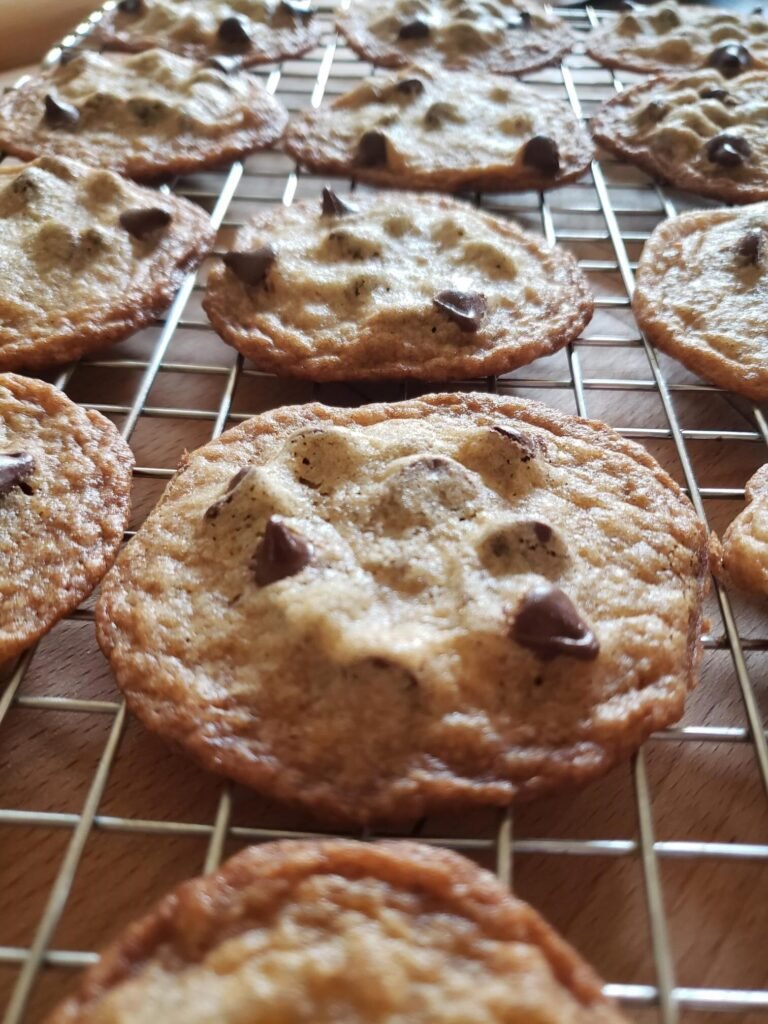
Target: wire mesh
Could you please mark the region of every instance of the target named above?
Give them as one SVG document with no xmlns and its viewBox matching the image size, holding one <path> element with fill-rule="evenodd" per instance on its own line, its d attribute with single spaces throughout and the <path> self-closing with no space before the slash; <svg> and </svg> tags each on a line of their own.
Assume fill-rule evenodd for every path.
<svg viewBox="0 0 768 1024">
<path fill-rule="evenodd" d="M 597 942 L 595 965 L 610 979 L 606 990 L 638 1018 L 671 1024 L 692 1014 L 701 1022 L 711 1010 L 743 1022 L 768 1018 L 767 939 L 760 909 L 768 861 L 768 749 L 760 699 L 768 665 L 768 623 L 752 607 L 716 586 L 701 692 L 680 725 L 655 734 L 629 767 L 629 778 L 587 790 L 550 812 L 524 808 L 488 818 L 420 823 L 409 835 L 474 856 L 525 896 L 548 893 L 570 907 L 570 919 L 556 922 L 568 938 L 592 941 L 607 925 L 581 916 L 600 901 L 601 885 L 615 863 L 640 874 L 626 905 L 608 898 L 608 911 L 626 924 L 622 936 L 640 936 L 622 961 L 608 944 Z M 0 744 L 15 713 L 32 717 L 17 763 L 28 768 L 30 737 L 43 739 L 38 765 L 59 765 L 51 722 L 68 738 L 86 717 L 100 737 L 90 760 L 78 754 L 56 785 L 55 803 L 73 810 L 43 808 L 35 790 L 42 776 L 34 769 L 16 799 L 0 797 L 1 850 L 9 851 L 4 901 L 9 919 L 31 903 L 25 939 L 0 946 L 0 992 L 7 992 L 4 1024 L 35 1021 L 50 1002 L 46 978 L 95 962 L 98 943 L 94 903 L 127 883 L 87 869 L 88 850 L 101 837 L 136 838 L 139 858 L 150 858 L 153 839 L 197 842 L 194 868 L 176 862 L 156 879 L 159 891 L 183 875 L 214 869 L 225 855 L 245 843 L 307 835 L 300 822 L 243 799 L 237 787 L 209 779 L 205 821 L 199 803 L 190 811 L 173 779 L 148 815 L 108 812 L 120 803 L 120 752 L 131 726 L 115 690 L 87 697 L 93 639 L 84 640 L 79 626 L 92 632 L 89 602 L 7 671 L 0 702 Z M 609 159 L 599 159 L 581 182 L 552 192 L 474 196 L 482 208 L 510 217 L 573 251 L 596 291 L 596 317 L 581 338 L 559 354 L 505 376 L 450 385 L 532 396 L 576 414 L 606 419 L 625 436 L 643 442 L 684 486 L 700 516 L 721 528 L 738 509 L 747 475 L 767 458 L 768 427 L 765 412 L 694 378 L 649 347 L 635 326 L 629 305 L 638 255 L 654 224 L 688 207 L 713 205 L 660 187 L 641 173 Z M 209 261 L 186 279 L 164 319 L 120 347 L 67 368 L 54 380 L 76 400 L 111 417 L 137 453 L 135 528 L 154 503 L 184 447 L 194 447 L 253 414 L 278 405 L 313 400 L 349 405 L 380 398 L 394 400 L 431 389 L 421 384 L 311 386 L 259 373 L 217 340 L 199 307 Z M 317 195 L 322 181 L 303 174 L 284 155 L 266 152 L 221 172 L 195 175 L 174 182 L 174 190 L 207 208 L 219 230 L 218 251 L 228 247 L 235 228 L 264 205 Z M 370 70 L 334 34 L 330 8 L 320 10 L 328 31 L 318 52 L 256 73 L 290 109 L 315 106 L 348 88 Z M 598 67 L 577 50 L 560 65 L 524 77 L 544 93 L 562 96 L 580 117 L 633 79 Z M 675 760 L 705 766 L 714 794 L 694 798 L 699 818 L 669 781 Z M 743 866 L 747 872 L 724 917 L 710 926 L 709 882 Z M 722 809 L 722 834 L 700 838 L 722 794 L 715 781 L 730 774 L 736 781 L 730 799 L 744 798 L 743 810 Z M 586 5 L 561 11 L 576 29 L 589 30 L 603 15 Z M 79 946 L 58 941 L 71 906 L 80 920 Z M 66 649 L 68 628 L 78 632 L 72 647 L 74 687 L 55 652 Z M 704 877 L 691 907 L 686 905 L 686 883 Z M 714 936 L 708 951 L 696 947 L 699 930 Z M 752 973 L 738 966 L 758 944 Z M 63 44 L 88 35 L 96 15 Z M 732 950 L 724 977 L 720 944 Z M 680 862 L 684 875 L 665 873 Z M 32 890 L 22 884 L 35 874 Z"/>
</svg>

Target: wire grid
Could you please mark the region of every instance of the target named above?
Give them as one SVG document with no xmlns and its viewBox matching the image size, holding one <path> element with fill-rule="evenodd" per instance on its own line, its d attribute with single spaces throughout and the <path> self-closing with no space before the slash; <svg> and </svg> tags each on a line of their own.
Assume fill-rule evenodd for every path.
<svg viewBox="0 0 768 1024">
<path fill-rule="evenodd" d="M 69 830 L 72 834 L 29 946 L 0 947 L 0 963 L 20 965 L 3 1024 L 28 1022 L 27 1008 L 40 972 L 47 966 L 78 969 L 97 960 L 96 952 L 50 948 L 51 940 L 64 911 L 89 837 L 96 831 L 202 837 L 208 842 L 203 870 L 215 870 L 229 841 L 252 842 L 309 835 L 295 830 L 232 825 L 233 787 L 222 782 L 214 819 L 210 824 L 133 818 L 98 814 L 127 720 L 124 704 L 114 701 L 24 695 L 22 688 L 35 651 L 24 654 L 11 671 L 0 700 L 0 724 L 11 707 L 104 714 L 112 721 L 80 813 L 0 809 L 0 825 L 32 825 Z M 655 979 L 653 986 L 612 982 L 606 992 L 630 1007 L 656 1007 L 662 1024 L 676 1024 L 681 1010 L 768 1013 L 768 989 L 684 987 L 677 984 L 660 875 L 660 858 L 747 860 L 768 864 L 768 843 L 656 840 L 645 750 L 640 751 L 631 764 L 638 839 L 514 838 L 512 811 L 502 814 L 490 835 L 419 837 L 428 843 L 493 856 L 500 881 L 511 885 L 515 853 L 637 858 L 641 867 Z M 768 445 L 768 423 L 762 410 L 737 401 L 746 429 L 684 429 L 674 405 L 678 393 L 718 391 L 704 383 L 671 383 L 660 359 L 639 334 L 631 337 L 593 334 L 566 348 L 567 378 L 537 375 L 538 363 L 513 376 L 458 383 L 452 386 L 503 392 L 524 389 L 570 392 L 579 415 L 590 415 L 590 394 L 602 390 L 655 393 L 661 403 L 666 425 L 619 428 L 625 436 L 650 442 L 672 441 L 690 499 L 705 522 L 705 499 L 743 499 L 743 488 L 703 487 L 697 479 L 689 449 L 690 442 L 751 442 L 763 449 Z M 124 359 L 118 352 L 78 364 L 116 374 L 138 372 L 140 381 L 129 404 L 106 400 L 86 405 L 118 419 L 123 438 L 131 440 L 142 418 L 199 420 L 209 424 L 211 438 L 252 413 L 232 411 L 238 384 L 251 377 L 270 381 L 233 354 L 228 364 L 183 363 L 167 358 L 177 331 L 213 331 L 194 307 L 201 290 L 200 273 L 188 275 L 162 322 L 152 351 L 147 359 Z M 474 197 L 482 206 L 524 219 L 535 216 L 549 244 L 611 243 L 612 258 L 579 260 L 586 273 L 619 272 L 625 295 L 597 294 L 596 309 L 627 309 L 634 284 L 630 247 L 641 244 L 650 232 L 621 228 L 622 216 L 638 212 L 634 201 L 624 205 L 613 197 L 604 161 L 591 164 L 591 182 L 539 195 Z M 768 795 L 768 746 L 745 651 L 768 653 L 768 637 L 741 637 L 728 593 L 715 588 L 723 632 L 706 638 L 705 648 L 729 651 L 743 704 L 746 726 L 684 725 L 662 731 L 652 739 L 714 744 L 742 744 L 750 746 L 764 791 Z M 239 200 L 292 202 L 303 181 L 298 168 L 274 170 L 266 155 L 233 166 L 223 174 L 179 181 L 175 190 L 209 208 L 215 227 L 228 230 L 243 222 L 236 212 Z M 317 108 L 327 93 L 343 91 L 368 69 L 335 38 L 329 8 L 320 8 L 329 28 L 320 55 L 255 72 L 291 106 L 294 92 Z M 221 383 L 220 399 L 215 409 L 148 405 L 153 387 L 164 373 L 207 376 Z M 558 67 L 524 77 L 565 95 L 579 117 L 596 65 L 576 53 Z M 647 378 L 589 378 L 582 371 L 582 356 L 591 346 L 642 351 L 647 364 Z M 677 213 L 677 199 L 641 176 L 644 197 L 653 196 L 663 217 Z M 560 10 L 578 30 L 594 28 L 603 15 L 588 6 Z M 561 214 L 602 218 L 602 227 L 557 226 Z M 135 470 L 138 479 L 169 479 L 172 470 L 147 464 Z M 69 47 L 85 37 L 98 19 L 98 12 L 63 42 Z M 600 75 L 618 92 L 626 84 L 619 75 L 600 68 Z M 346 393 L 345 401 L 359 402 L 371 398 L 361 386 Z M 78 367 L 70 366 L 55 380 L 67 390 Z M 418 387 L 403 383 L 391 397 L 405 398 Z M 325 398 L 323 389 L 307 385 L 305 397 Z M 91 620 L 92 612 L 81 608 L 69 618 Z M 308 195 L 316 195 L 321 182 L 310 178 Z"/>
</svg>

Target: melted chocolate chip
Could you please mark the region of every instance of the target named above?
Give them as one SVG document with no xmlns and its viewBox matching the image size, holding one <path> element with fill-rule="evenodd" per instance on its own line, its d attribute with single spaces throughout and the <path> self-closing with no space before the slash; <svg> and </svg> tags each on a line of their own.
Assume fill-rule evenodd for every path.
<svg viewBox="0 0 768 1024">
<path fill-rule="evenodd" d="M 512 625 L 512 636 L 519 644 L 532 650 L 541 660 L 548 660 L 560 655 L 567 655 L 582 660 L 596 660 L 601 646 L 593 632 L 579 614 L 571 601 L 559 587 L 551 584 L 541 584 L 528 591 L 518 608 Z"/>
<path fill-rule="evenodd" d="M 80 113 L 76 107 L 60 99 L 53 93 L 47 93 L 44 100 L 45 108 L 44 119 L 48 125 L 55 128 L 62 127 L 73 127 L 80 121 Z"/>
<path fill-rule="evenodd" d="M 417 78 L 407 78 L 398 82 L 395 86 L 395 91 L 409 97 L 414 97 L 423 93 L 425 88 L 423 82 Z"/>
<path fill-rule="evenodd" d="M 398 32 L 398 39 L 405 40 L 424 39 L 430 36 L 430 27 L 428 23 L 417 17 L 410 21 L 402 24 Z"/>
<path fill-rule="evenodd" d="M 452 290 L 443 290 L 433 300 L 433 304 L 450 318 L 462 331 L 468 333 L 477 331 L 486 313 L 487 307 L 485 298 L 482 294 L 475 292 L 463 292 Z"/>
<path fill-rule="evenodd" d="M 711 87 L 702 90 L 699 94 L 702 99 L 713 99 L 724 103 L 730 96 L 726 89 Z"/>
<path fill-rule="evenodd" d="M 215 55 L 208 58 L 208 65 L 221 72 L 228 75 L 242 70 L 242 59 L 236 56 Z"/>
<path fill-rule="evenodd" d="M 272 516 L 267 523 L 263 539 L 251 563 L 257 583 L 264 586 L 299 573 L 310 562 L 311 552 L 309 544 L 297 533 L 288 527 L 277 517 Z"/>
<path fill-rule="evenodd" d="M 219 26 L 217 34 L 220 41 L 229 45 L 238 46 L 246 46 L 251 44 L 251 38 L 246 21 L 243 17 L 236 15 L 232 15 L 222 20 Z"/>
<path fill-rule="evenodd" d="M 143 0 L 121 0 L 117 5 L 117 8 L 121 13 L 133 15 L 143 14 L 144 8 Z"/>
<path fill-rule="evenodd" d="M 760 262 L 765 245 L 765 239 L 764 232 L 760 229 L 750 229 L 745 234 L 737 243 L 735 247 L 735 252 L 742 266 L 756 265 Z"/>
<path fill-rule="evenodd" d="M 148 207 L 150 208 L 127 210 L 119 216 L 119 224 L 134 237 L 140 240 L 144 240 L 150 235 L 168 225 L 172 219 L 171 213 L 164 209 L 157 207 Z"/>
<path fill-rule="evenodd" d="M 261 284 L 277 257 L 277 253 L 273 246 L 269 243 L 253 251 L 231 251 L 225 254 L 223 258 L 225 264 L 244 284 L 252 286 Z"/>
<path fill-rule="evenodd" d="M 722 132 L 708 141 L 705 147 L 706 153 L 709 160 L 721 166 L 731 168 L 741 165 L 751 155 L 752 151 L 749 142 L 741 136 L 730 132 Z"/>
<path fill-rule="evenodd" d="M 653 123 L 657 123 L 661 121 L 669 111 L 668 105 L 658 100 L 651 100 L 648 104 L 641 112 L 642 119 Z"/>
<path fill-rule="evenodd" d="M 357 207 L 346 203 L 330 188 L 324 187 L 322 191 L 322 215 L 331 216 L 343 216 L 347 214 L 358 212 Z"/>
<path fill-rule="evenodd" d="M 496 433 L 504 437 L 513 441 L 523 452 L 522 462 L 527 462 L 536 457 L 538 450 L 536 442 L 531 436 L 520 431 L 498 425 L 494 425 L 491 429 Z"/>
<path fill-rule="evenodd" d="M 539 521 L 532 521 L 533 530 L 538 540 L 542 543 L 546 543 L 551 539 L 553 531 L 551 527 L 547 524 Z"/>
<path fill-rule="evenodd" d="M 522 158 L 524 164 L 533 167 L 545 174 L 550 175 L 556 174 L 560 168 L 559 150 L 557 144 L 551 137 L 544 135 L 535 135 L 524 145 Z"/>
<path fill-rule="evenodd" d="M 230 480 L 228 484 L 223 497 L 211 505 L 206 511 L 204 515 L 205 519 L 212 519 L 217 518 L 223 507 L 231 502 L 235 491 L 244 478 L 250 471 L 251 467 L 242 467 Z"/>
<path fill-rule="evenodd" d="M 731 78 L 741 73 L 752 65 L 752 57 L 748 49 L 740 43 L 731 42 L 723 44 L 715 48 L 710 55 L 708 61 L 708 66 L 716 68 L 725 78 Z"/>
<path fill-rule="evenodd" d="M 27 453 L 21 452 L 12 452 L 10 453 L 0 453 L 0 496 L 8 494 L 16 485 L 26 493 L 32 493 L 25 482 L 35 469 L 35 459 Z"/>
<path fill-rule="evenodd" d="M 366 132 L 359 138 L 356 157 L 356 163 L 366 167 L 387 166 L 387 140 L 384 134 L 374 129 Z"/>
<path fill-rule="evenodd" d="M 298 3 L 293 0 L 280 0 L 279 8 L 291 16 L 298 19 L 307 21 L 313 17 L 314 11 L 310 3 Z"/>
</svg>

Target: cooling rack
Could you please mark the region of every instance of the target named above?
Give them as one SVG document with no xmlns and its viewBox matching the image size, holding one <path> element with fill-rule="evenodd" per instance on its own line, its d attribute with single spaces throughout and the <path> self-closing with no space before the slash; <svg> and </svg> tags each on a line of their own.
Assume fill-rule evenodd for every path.
<svg viewBox="0 0 768 1024">
<path fill-rule="evenodd" d="M 501 880 L 539 907 L 608 980 L 607 990 L 636 1021 L 768 1021 L 768 748 L 764 726 L 768 667 L 768 619 L 758 605 L 715 588 L 701 682 L 680 725 L 655 734 L 633 761 L 582 792 L 497 814 L 486 812 L 420 822 L 408 835 L 461 851 L 496 870 Z M 38 1022 L 109 936 L 182 878 L 210 869 L 245 843 L 305 835 L 318 826 L 207 774 L 169 752 L 128 718 L 93 638 L 91 603 L 85 604 L 3 674 L 0 695 L 0 998 L 5 1024 Z M 581 338 L 562 352 L 503 377 L 452 383 L 451 388 L 486 389 L 540 399 L 568 412 L 604 419 L 626 436 L 644 443 L 688 492 L 700 516 L 720 531 L 742 506 L 745 480 L 768 458 L 768 422 L 764 411 L 703 383 L 646 345 L 632 318 L 629 303 L 637 258 L 655 223 L 684 209 L 715 204 L 662 188 L 631 167 L 601 157 L 580 183 L 551 192 L 472 196 L 467 198 L 572 250 L 595 290 L 596 316 Z M 279 405 L 313 400 L 349 405 L 442 389 L 419 384 L 313 386 L 260 374 L 217 339 L 200 308 L 209 261 L 186 280 L 163 320 L 98 358 L 82 360 L 52 379 L 75 400 L 112 418 L 136 452 L 133 531 L 159 496 L 181 454 L 249 416 Z M 217 251 L 228 248 L 238 225 L 265 205 L 316 196 L 326 180 L 302 174 L 285 155 L 267 152 L 222 171 L 181 178 L 171 187 L 209 210 L 219 231 Z M 256 72 L 291 110 L 318 105 L 370 71 L 335 35 L 329 6 L 319 11 L 327 30 L 316 52 Z M 560 65 L 524 77 L 542 92 L 566 99 L 580 117 L 637 77 L 600 68 L 577 49 Z M 588 32 L 604 15 L 588 5 L 561 9 L 574 28 Z M 86 45 L 97 13 L 62 43 Z"/>
</svg>

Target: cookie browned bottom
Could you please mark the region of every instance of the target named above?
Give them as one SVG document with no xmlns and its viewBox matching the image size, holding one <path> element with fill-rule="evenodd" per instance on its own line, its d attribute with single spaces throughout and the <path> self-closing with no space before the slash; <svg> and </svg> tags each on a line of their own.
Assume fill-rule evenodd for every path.
<svg viewBox="0 0 768 1024">
<path fill-rule="evenodd" d="M 549 1024 L 620 1024 L 625 1018 L 601 993 L 601 981 L 575 951 L 530 906 L 512 896 L 490 873 L 449 851 L 405 841 L 366 844 L 341 840 L 273 842 L 241 851 L 211 875 L 182 883 L 103 951 L 100 962 L 85 973 L 75 994 L 53 1011 L 46 1024 L 89 1024 L 130 1019 L 135 1024 L 191 1024 L 215 1019 L 223 1024 L 260 1020 L 296 1024 L 300 1022 L 378 1024 L 400 1019 L 420 1024 L 452 1024 L 467 1020 L 488 1024 L 530 1019 Z"/>
</svg>

